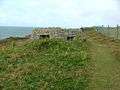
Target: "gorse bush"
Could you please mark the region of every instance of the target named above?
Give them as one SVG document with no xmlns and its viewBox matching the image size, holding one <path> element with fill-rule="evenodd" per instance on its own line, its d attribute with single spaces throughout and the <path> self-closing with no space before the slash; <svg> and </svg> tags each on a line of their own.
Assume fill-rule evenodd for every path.
<svg viewBox="0 0 120 90">
<path fill-rule="evenodd" d="M 79 38 L 74 39 L 76 40 L 70 41 L 59 40 L 54 39 L 38 40 L 33 41 L 28 43 L 23 46 L 18 46 L 20 47 L 15 46 L 14 48 L 4 51 L 0 51 L 0 78 L 0 88 L 10 90 L 30 90 L 35 90 L 39 89 L 46 90 L 85 90 L 85 89 L 88 85 L 88 80 L 89 74 L 87 70 L 87 66 L 89 65 L 89 59 L 87 53 L 87 47 L 86 42 L 82 42 Z"/>
</svg>

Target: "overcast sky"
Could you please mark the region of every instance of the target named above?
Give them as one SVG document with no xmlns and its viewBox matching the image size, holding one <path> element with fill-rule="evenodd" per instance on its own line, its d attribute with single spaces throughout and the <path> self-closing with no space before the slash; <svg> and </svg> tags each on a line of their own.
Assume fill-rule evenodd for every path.
<svg viewBox="0 0 120 90">
<path fill-rule="evenodd" d="M 35 26 L 46 27 L 51 26 L 70 27 L 78 27 L 82 25 L 83 26 L 102 25 L 102 24 L 106 25 L 108 24 L 113 25 L 120 24 L 120 6 L 119 0 L 0 0 L 0 26 L 4 26 L 8 25 L 9 26 Z"/>
</svg>

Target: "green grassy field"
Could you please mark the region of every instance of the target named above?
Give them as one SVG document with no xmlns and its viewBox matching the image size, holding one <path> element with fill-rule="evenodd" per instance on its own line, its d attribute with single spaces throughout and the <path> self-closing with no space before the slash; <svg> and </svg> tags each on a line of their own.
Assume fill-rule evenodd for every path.
<svg viewBox="0 0 120 90">
<path fill-rule="evenodd" d="M 90 47 L 91 59 L 92 60 L 94 67 L 93 65 L 94 70 L 93 68 L 93 74 L 91 80 L 90 84 L 89 82 L 89 86 L 88 90 L 119 90 L 120 88 L 120 40 L 115 40 L 112 38 L 110 38 L 96 32 L 91 32 L 86 35 L 88 35 L 89 49 Z"/>
<path fill-rule="evenodd" d="M 86 42 L 83 42 L 80 38 L 76 38 L 76 39 L 72 41 L 56 40 L 55 39 L 49 40 L 41 40 L 31 41 L 29 42 L 25 41 L 25 43 L 21 41 L 21 42 L 14 41 L 10 42 L 4 46 L 1 45 L 0 52 L 0 89 L 7 90 L 85 90 L 87 86 L 88 88 L 89 76 L 89 72 L 88 67 L 90 63 L 89 58 L 87 51 L 88 51 Z"/>
<path fill-rule="evenodd" d="M 116 40 L 112 38 L 106 37 L 105 35 L 98 33 L 93 30 L 85 32 L 83 35 L 80 35 L 84 37 L 78 37 L 74 40 L 72 41 L 68 41 L 60 39 L 51 39 L 37 40 L 31 41 L 33 40 L 19 39 L 11 38 L 7 40 L 0 42 L 0 90 L 54 90 L 119 90 L 120 86 L 120 57 L 120 40 Z M 83 40 L 80 39 L 82 38 Z"/>
</svg>

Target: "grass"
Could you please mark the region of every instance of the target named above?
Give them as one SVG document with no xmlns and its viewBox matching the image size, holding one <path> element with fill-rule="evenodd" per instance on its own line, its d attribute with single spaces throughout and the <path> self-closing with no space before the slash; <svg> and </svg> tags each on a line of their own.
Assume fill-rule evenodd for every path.
<svg viewBox="0 0 120 90">
<path fill-rule="evenodd" d="M 87 52 L 87 46 L 86 42 L 84 42 L 79 38 L 74 39 L 76 40 L 70 41 L 58 40 L 54 39 L 48 40 L 50 39 L 44 40 L 36 40 L 31 42 L 27 42 L 26 44 L 17 45 L 13 43 L 1 48 L 0 53 L 0 88 L 6 90 L 33 90 L 41 89 L 44 90 L 84 90 L 88 86 L 89 78 L 89 70 L 88 72 L 89 58 Z"/>
<path fill-rule="evenodd" d="M 112 50 L 111 54 L 112 52 L 112 56 L 113 54 L 114 56 L 116 59 L 116 60 L 120 61 L 120 57 L 119 59 L 120 55 L 120 40 L 118 39 L 111 38 L 104 35 L 100 33 L 94 32 L 89 32 L 89 36 L 93 38 L 93 39 L 101 44 L 107 44 L 107 46 Z"/>
<path fill-rule="evenodd" d="M 111 38 L 109 38 L 101 34 L 96 33 L 98 32 L 93 32 L 93 31 L 86 34 L 90 37 L 88 37 L 88 41 L 90 45 L 89 46 L 92 59 L 94 65 L 93 68 L 94 68 L 93 71 L 93 75 L 91 79 L 91 83 L 89 85 L 89 89 L 87 90 L 119 90 L 120 88 L 120 75 L 119 71 L 120 73 L 120 69 L 119 56 L 120 58 L 119 49 L 120 51 L 119 44 L 120 44 L 118 40 L 114 40 Z M 114 50 L 118 49 L 117 50 L 117 51 Z M 113 55 L 116 54 L 118 55 Z"/>
</svg>

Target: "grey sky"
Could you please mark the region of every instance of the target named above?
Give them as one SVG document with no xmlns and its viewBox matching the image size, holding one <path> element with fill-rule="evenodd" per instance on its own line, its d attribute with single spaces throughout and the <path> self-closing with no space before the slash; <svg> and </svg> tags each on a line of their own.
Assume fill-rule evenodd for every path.
<svg viewBox="0 0 120 90">
<path fill-rule="evenodd" d="M 3 26 L 1 25 L 24 26 L 39 26 L 44 27 L 51 26 L 70 27 L 78 27 L 82 25 L 85 26 L 98 25 L 102 25 L 102 24 L 106 25 L 108 24 L 113 25 L 120 24 L 120 6 L 119 8 L 120 1 L 118 0 L 0 0 L 0 25 Z"/>
</svg>

